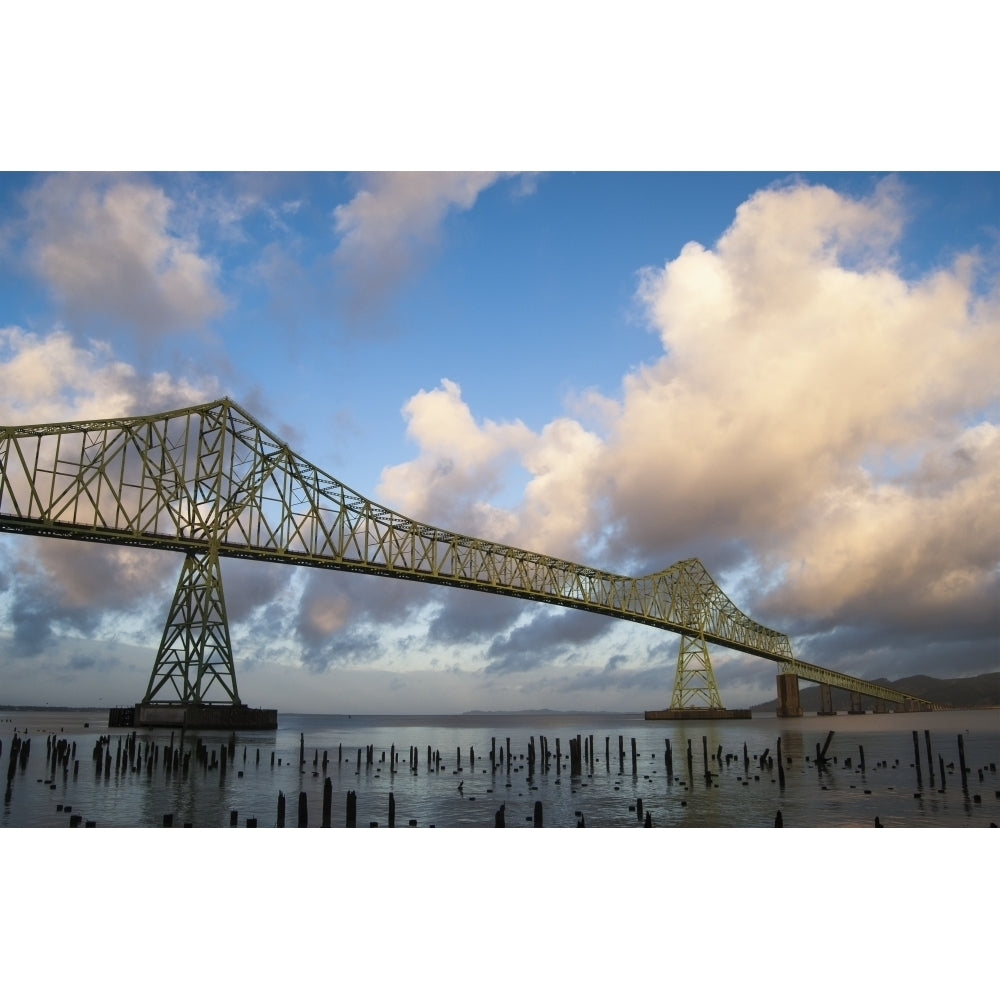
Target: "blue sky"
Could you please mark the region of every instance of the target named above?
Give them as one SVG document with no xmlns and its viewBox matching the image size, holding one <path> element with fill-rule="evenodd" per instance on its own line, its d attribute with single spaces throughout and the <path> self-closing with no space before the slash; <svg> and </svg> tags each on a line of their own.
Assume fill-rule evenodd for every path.
<svg viewBox="0 0 1000 1000">
<path fill-rule="evenodd" d="M 0 178 L 0 423 L 140 414 L 230 395 L 309 460 L 358 491 L 414 518 L 615 571 L 648 572 L 696 555 L 744 611 L 789 633 L 798 656 L 861 676 L 968 675 L 997 669 L 999 532 L 997 527 L 1000 180 L 996 174 L 655 172 L 415 173 L 8 173 Z M 610 619 L 422 585 L 240 562 L 223 564 L 242 696 L 248 703 L 358 713 L 532 708 L 638 710 L 667 704 L 677 651 L 677 637 Z M 6 536 L 0 538 L 0 664 L 5 701 L 88 704 L 137 701 L 143 693 L 180 564 L 174 555 Z M 716 649 L 713 660 L 724 701 L 736 708 L 774 697 L 773 666 Z"/>
</svg>

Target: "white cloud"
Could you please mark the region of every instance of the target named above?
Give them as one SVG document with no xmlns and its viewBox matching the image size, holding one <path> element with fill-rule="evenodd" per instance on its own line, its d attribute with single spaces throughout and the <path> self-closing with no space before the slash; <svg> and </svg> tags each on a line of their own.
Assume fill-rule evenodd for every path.
<svg viewBox="0 0 1000 1000">
<path fill-rule="evenodd" d="M 93 316 L 115 320 L 143 335 L 158 335 L 167 331 L 197 329 L 222 311 L 226 302 L 216 286 L 216 264 L 200 254 L 195 233 L 176 231 L 174 206 L 163 190 L 146 181 L 102 178 L 96 175 L 55 174 L 27 193 L 28 256 L 32 265 L 66 307 L 70 319 Z"/>
<path fill-rule="evenodd" d="M 492 528 L 502 530 L 489 499 L 501 488 L 506 469 L 518 452 L 530 448 L 534 435 L 519 421 L 500 424 L 490 421 L 477 425 L 461 395 L 460 386 L 448 379 L 442 379 L 440 387 L 429 391 L 420 390 L 403 408 L 408 435 L 418 446 L 420 454 L 414 461 L 384 469 L 377 490 L 383 501 L 414 519 L 438 523 L 451 529 L 474 533 Z"/>
<path fill-rule="evenodd" d="M 0 385 L 5 386 L 0 401 L 0 424 L 35 423 L 140 415 L 203 402 L 222 396 L 218 381 L 208 374 L 196 380 L 174 377 L 165 372 L 142 375 L 131 365 L 117 359 L 108 343 L 94 339 L 80 347 L 67 331 L 57 330 L 46 335 L 26 331 L 18 327 L 0 328 Z"/>
<path fill-rule="evenodd" d="M 495 183 L 501 174 L 486 172 L 391 172 L 367 175 L 363 180 L 361 188 L 351 201 L 334 209 L 335 232 L 341 237 L 333 258 L 352 313 L 365 311 L 378 304 L 385 294 L 419 264 L 423 255 L 436 244 L 443 221 L 451 210 L 467 210 L 472 207 L 481 191 Z"/>
</svg>

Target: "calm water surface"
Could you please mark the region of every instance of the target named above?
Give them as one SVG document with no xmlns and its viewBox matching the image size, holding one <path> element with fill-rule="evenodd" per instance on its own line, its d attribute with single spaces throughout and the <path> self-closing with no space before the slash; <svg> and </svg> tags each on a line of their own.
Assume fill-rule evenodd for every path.
<svg viewBox="0 0 1000 1000">
<path fill-rule="evenodd" d="M 347 792 L 357 793 L 357 827 L 388 826 L 390 792 L 395 800 L 395 827 L 491 828 L 502 804 L 507 827 L 533 827 L 535 802 L 541 802 L 544 827 L 635 827 L 648 814 L 653 827 L 772 827 L 779 809 L 785 827 L 873 827 L 876 815 L 884 827 L 985 827 L 1000 822 L 1000 710 L 779 719 L 772 717 L 705 723 L 645 722 L 640 714 L 401 716 L 280 715 L 277 732 L 236 732 L 234 757 L 226 766 L 202 767 L 194 753 L 199 737 L 217 762 L 231 734 L 185 731 L 182 750 L 192 753 L 187 777 L 163 767 L 169 748 L 181 749 L 181 731 L 134 729 L 142 760 L 116 768 L 117 750 L 131 730 L 107 729 L 105 713 L 67 710 L 35 712 L 0 710 L 0 773 L 5 789 L 0 828 L 67 828 L 73 815 L 101 827 L 160 828 L 167 813 L 175 826 L 230 827 L 234 811 L 238 827 L 255 817 L 259 827 L 276 827 L 279 792 L 285 797 L 285 826 L 297 827 L 300 793 L 306 793 L 307 826 L 320 827 L 325 778 L 332 783 L 332 827 L 345 826 Z M 577 736 L 594 738 L 594 763 L 571 776 L 568 745 Z M 14 734 L 31 741 L 29 755 L 7 781 Z M 110 737 L 111 773 L 95 765 L 93 753 L 100 737 Z M 46 751 L 61 739 L 76 750 L 65 767 Z M 816 749 L 832 730 L 825 771 L 815 765 Z M 962 789 L 958 736 L 963 738 L 968 788 Z M 553 756 L 546 769 L 541 766 L 541 737 Z M 528 770 L 529 743 L 535 738 L 536 768 Z M 671 741 L 673 773 L 668 777 L 665 740 Z M 779 737 L 785 780 L 781 784 L 776 757 Z M 916 768 L 912 731 L 918 732 L 920 771 Z M 933 770 L 928 767 L 925 729 L 930 735 Z M 155 746 L 159 757 L 151 771 L 146 763 Z M 618 760 L 619 736 L 626 752 L 623 767 Z M 636 740 L 637 763 L 633 774 L 631 740 Z M 416 768 L 410 768 L 410 747 L 416 748 Z M 495 739 L 497 767 L 488 758 Z M 562 757 L 558 767 L 554 756 L 558 738 Z M 366 764 L 368 746 L 373 746 L 373 764 Z M 772 762 L 760 764 L 766 749 Z"/>
</svg>

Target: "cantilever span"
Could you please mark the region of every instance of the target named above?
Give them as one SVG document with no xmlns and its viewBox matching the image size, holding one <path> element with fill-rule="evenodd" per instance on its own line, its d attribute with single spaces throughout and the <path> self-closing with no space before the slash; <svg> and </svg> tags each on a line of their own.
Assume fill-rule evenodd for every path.
<svg viewBox="0 0 1000 1000">
<path fill-rule="evenodd" d="M 630 577 L 433 527 L 375 504 L 300 457 L 229 398 L 154 415 L 0 428 L 0 529 L 13 532 L 175 550 L 186 556 L 144 702 L 217 704 L 239 703 L 218 558 L 229 556 L 372 574 L 478 590 L 590 611 L 673 631 L 683 636 L 671 707 L 688 708 L 698 699 L 721 706 L 705 646 L 709 642 L 776 661 L 784 672 L 798 673 L 788 636 L 752 620 L 732 603 L 697 559 L 686 559 L 650 576 Z M 888 700 L 901 701 L 901 696 L 885 689 Z"/>
</svg>

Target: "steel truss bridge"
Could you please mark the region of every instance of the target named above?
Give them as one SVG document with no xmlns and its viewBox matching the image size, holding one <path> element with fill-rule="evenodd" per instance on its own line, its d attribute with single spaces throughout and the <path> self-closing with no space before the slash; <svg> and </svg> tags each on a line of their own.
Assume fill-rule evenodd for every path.
<svg viewBox="0 0 1000 1000">
<path fill-rule="evenodd" d="M 790 714 L 798 714 L 797 677 L 850 691 L 909 708 L 933 708 L 929 702 L 794 658 L 788 636 L 752 620 L 731 602 L 698 559 L 683 560 L 657 573 L 632 578 L 423 524 L 368 500 L 297 455 L 234 402 L 226 399 L 154 415 L 0 428 L 0 531 L 171 550 L 184 554 L 184 560 L 143 702 L 172 705 L 240 704 L 220 570 L 220 557 L 236 557 L 376 575 L 470 589 L 594 612 L 678 633 L 681 639 L 670 709 L 723 709 L 706 645 L 711 643 L 776 662 L 780 699 L 785 684 Z"/>
</svg>

